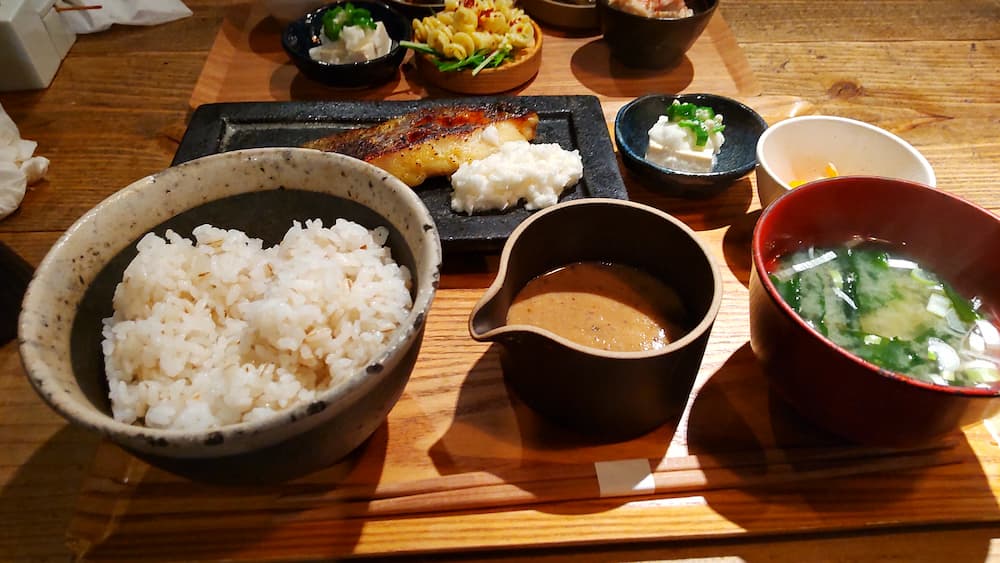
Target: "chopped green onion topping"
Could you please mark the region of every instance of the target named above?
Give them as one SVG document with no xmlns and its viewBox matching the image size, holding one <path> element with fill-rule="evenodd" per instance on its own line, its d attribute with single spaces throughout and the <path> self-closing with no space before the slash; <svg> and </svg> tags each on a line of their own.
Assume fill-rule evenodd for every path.
<svg viewBox="0 0 1000 563">
<path fill-rule="evenodd" d="M 668 106 L 667 114 L 671 121 L 677 122 L 683 119 L 688 119 L 692 120 L 696 119 L 695 111 L 699 108 L 695 104 L 689 103 L 675 103 Z"/>
<path fill-rule="evenodd" d="M 694 113 L 696 119 L 703 121 L 710 119 L 714 119 L 715 113 L 713 109 L 709 107 L 697 107 Z"/>
<path fill-rule="evenodd" d="M 696 146 L 704 146 L 707 142 L 709 133 L 704 126 L 704 122 L 691 119 L 685 119 L 676 122 L 680 126 L 689 129 L 696 135 Z"/>
<path fill-rule="evenodd" d="M 350 3 L 346 3 L 325 12 L 322 17 L 323 29 L 326 36 L 330 39 L 335 41 L 339 39 L 343 27 L 356 26 L 368 29 L 375 29 L 376 25 L 368 9 L 356 7 Z"/>
<path fill-rule="evenodd" d="M 724 125 L 717 125 L 713 122 L 716 115 L 712 108 L 705 106 L 698 106 L 692 103 L 673 103 L 667 107 L 667 115 L 670 121 L 690 130 L 695 134 L 697 147 L 706 146 L 709 135 L 726 130 Z M 710 127 L 709 122 L 713 123 Z"/>
</svg>

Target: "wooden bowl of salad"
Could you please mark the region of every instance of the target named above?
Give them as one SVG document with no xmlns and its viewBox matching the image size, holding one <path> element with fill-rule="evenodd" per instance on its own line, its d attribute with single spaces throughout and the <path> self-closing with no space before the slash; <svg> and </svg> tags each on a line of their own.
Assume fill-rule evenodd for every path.
<svg viewBox="0 0 1000 563">
<path fill-rule="evenodd" d="M 477 70 L 476 66 L 465 66 L 457 71 L 448 69 L 461 61 L 445 59 L 425 52 L 417 52 L 413 58 L 414 63 L 421 77 L 429 84 L 452 92 L 466 94 L 494 94 L 514 89 L 527 83 L 537 74 L 541 63 L 542 43 L 542 32 L 537 23 L 532 20 L 535 41 L 533 46 L 512 51 L 509 58 L 496 66 L 486 66 Z"/>
</svg>

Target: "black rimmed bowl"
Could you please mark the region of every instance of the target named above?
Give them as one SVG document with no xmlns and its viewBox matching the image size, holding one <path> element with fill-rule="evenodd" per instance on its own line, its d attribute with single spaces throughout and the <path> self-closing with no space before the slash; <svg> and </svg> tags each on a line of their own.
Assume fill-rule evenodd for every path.
<svg viewBox="0 0 1000 563">
<path fill-rule="evenodd" d="M 389 5 L 410 19 L 421 19 L 432 15 L 443 10 L 445 6 L 444 1 L 434 0 L 385 0 Z"/>
<path fill-rule="evenodd" d="M 338 2 L 326 5 L 310 12 L 289 24 L 282 35 L 282 46 L 290 58 L 304 76 L 328 86 L 340 88 L 355 88 L 372 87 L 385 83 L 397 74 L 407 50 L 399 45 L 400 41 L 410 40 L 412 33 L 410 19 L 384 3 L 361 0 L 353 0 L 349 2 L 356 7 L 367 9 L 375 21 L 382 21 L 392 41 L 392 46 L 388 54 L 369 61 L 343 64 L 336 64 L 318 61 L 310 57 L 309 50 L 321 44 L 322 16 L 329 10 L 348 2 Z"/>
<path fill-rule="evenodd" d="M 518 226 L 504 245 L 497 277 L 471 311 L 469 332 L 477 341 L 498 342 L 505 382 L 526 404 L 552 423 L 574 430 L 585 438 L 603 442 L 629 439 L 652 430 L 681 414 L 700 368 L 708 338 L 721 305 L 722 283 L 718 266 L 696 234 L 680 220 L 660 210 L 633 202 L 599 198 L 565 202 L 539 211 Z M 533 278 L 577 262 L 603 262 L 639 268 L 676 291 L 686 312 L 678 321 L 685 332 L 662 349 L 624 352 L 599 350 L 578 343 L 540 327 L 507 323 L 508 310 L 522 288 Z"/>
<path fill-rule="evenodd" d="M 622 64 L 632 67 L 657 69 L 670 67 L 677 64 L 706 28 L 718 5 L 718 0 L 686 0 L 686 5 L 694 11 L 691 16 L 679 18 L 658 18 L 641 16 L 612 5 L 608 0 L 597 0 L 597 8 L 602 33 L 612 56 Z"/>
<path fill-rule="evenodd" d="M 78 220 L 55 244 L 38 267 L 27 291 L 19 320 L 20 352 L 27 376 L 41 397 L 58 413 L 75 424 L 98 433 L 154 465 L 200 480 L 232 482 L 282 480 L 338 462 L 363 443 L 383 422 L 407 383 L 422 341 L 424 322 L 439 281 L 441 258 L 440 242 L 433 219 L 419 197 L 398 179 L 365 162 L 341 155 L 306 149 L 270 148 L 228 152 L 193 160 L 139 180 L 110 196 Z M 150 231 L 162 235 L 168 228 L 189 239 L 195 226 L 207 223 L 222 228 L 240 230 L 270 246 L 279 242 L 293 222 L 315 218 L 330 226 L 340 217 L 370 228 L 386 227 L 393 259 L 411 270 L 413 307 L 371 362 L 339 384 L 316 393 L 315 399 L 293 405 L 266 418 L 197 431 L 150 428 L 113 419 L 102 350 L 102 320 L 113 313 L 113 295 L 125 269 L 137 252 L 135 243 Z"/>
<path fill-rule="evenodd" d="M 651 187 L 671 196 L 695 199 L 711 198 L 721 193 L 756 167 L 756 147 L 758 139 L 768 126 L 762 117 L 749 107 L 733 99 L 712 94 L 696 93 L 692 94 L 650 94 L 633 100 L 620 109 L 615 120 L 615 140 L 625 165 L 629 170 L 649 183 Z M 723 117 L 725 139 L 712 171 L 703 173 L 669 169 L 645 159 L 648 144 L 648 131 L 667 110 L 674 100 L 710 107 Z"/>
<path fill-rule="evenodd" d="M 597 10 L 596 0 L 522 0 L 521 4 L 526 12 L 534 19 L 547 25 L 568 31 L 577 32 L 598 31 L 600 22 Z"/>
</svg>

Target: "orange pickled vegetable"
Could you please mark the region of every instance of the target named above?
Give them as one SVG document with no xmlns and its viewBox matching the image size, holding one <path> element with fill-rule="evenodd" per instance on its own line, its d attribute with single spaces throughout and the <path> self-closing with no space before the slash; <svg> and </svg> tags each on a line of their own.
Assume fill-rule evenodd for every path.
<svg viewBox="0 0 1000 563">
<path fill-rule="evenodd" d="M 839 175 L 837 169 L 833 163 L 828 162 L 824 169 L 822 178 L 831 178 L 835 177 Z M 790 187 L 795 188 L 805 183 L 813 180 L 800 180 L 796 179 L 789 182 Z M 813 179 L 819 179 L 818 177 Z"/>
</svg>

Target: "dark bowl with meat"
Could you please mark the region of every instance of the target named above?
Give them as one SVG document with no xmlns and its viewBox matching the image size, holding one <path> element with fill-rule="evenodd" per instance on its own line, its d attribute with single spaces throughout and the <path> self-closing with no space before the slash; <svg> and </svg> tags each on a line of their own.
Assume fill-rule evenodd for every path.
<svg viewBox="0 0 1000 563">
<path fill-rule="evenodd" d="M 603 37 L 614 59 L 626 66 L 632 67 L 658 69 L 676 66 L 706 28 L 718 5 L 718 0 L 686 0 L 685 4 L 691 11 L 691 16 L 669 17 L 650 15 L 642 15 L 630 6 L 641 5 L 645 3 L 626 0 L 596 0 Z"/>
</svg>

